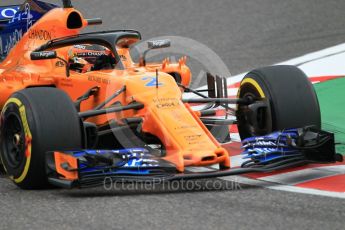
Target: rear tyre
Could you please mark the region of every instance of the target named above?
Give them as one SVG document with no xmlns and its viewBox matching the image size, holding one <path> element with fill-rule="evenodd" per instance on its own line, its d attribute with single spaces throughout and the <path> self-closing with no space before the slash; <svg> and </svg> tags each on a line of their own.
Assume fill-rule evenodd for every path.
<svg viewBox="0 0 345 230">
<path fill-rule="evenodd" d="M 15 93 L 8 99 L 1 113 L 0 156 L 6 172 L 17 186 L 24 189 L 38 189 L 47 187 L 48 185 L 45 169 L 45 153 L 49 151 L 69 149 L 80 149 L 82 146 L 82 126 L 75 107 L 73 103 L 66 93 L 55 88 L 41 87 L 43 88 L 35 88 L 25 89 Z"/>
<path fill-rule="evenodd" d="M 241 139 L 254 136 L 264 135 L 276 131 L 288 128 L 297 128 L 312 125 L 317 128 L 321 128 L 321 118 L 319 105 L 317 96 L 312 85 L 305 74 L 298 68 L 294 66 L 271 66 L 254 70 L 248 73 L 242 80 L 238 93 L 239 98 L 266 98 L 268 102 L 268 107 L 257 105 L 255 112 L 247 106 L 239 105 L 237 111 L 238 128 Z"/>
</svg>

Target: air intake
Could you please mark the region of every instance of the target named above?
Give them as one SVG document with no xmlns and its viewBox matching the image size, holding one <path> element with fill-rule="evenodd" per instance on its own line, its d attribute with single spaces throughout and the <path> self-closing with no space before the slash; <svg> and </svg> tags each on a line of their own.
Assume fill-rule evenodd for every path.
<svg viewBox="0 0 345 230">
<path fill-rule="evenodd" d="M 73 8 L 71 1 L 72 0 L 63 0 L 63 8 Z"/>
<path fill-rule="evenodd" d="M 203 157 L 202 160 L 203 161 L 211 161 L 215 160 L 215 157 L 213 156 L 205 156 L 207 157 Z"/>
<path fill-rule="evenodd" d="M 83 24 L 82 23 L 82 19 L 79 13 L 75 12 L 71 12 L 68 17 L 67 20 L 67 28 L 70 29 L 77 29 L 81 28 Z"/>
</svg>

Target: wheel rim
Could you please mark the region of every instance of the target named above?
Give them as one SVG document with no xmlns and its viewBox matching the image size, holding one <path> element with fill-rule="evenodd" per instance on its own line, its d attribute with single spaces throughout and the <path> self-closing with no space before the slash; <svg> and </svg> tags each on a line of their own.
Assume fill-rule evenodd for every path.
<svg viewBox="0 0 345 230">
<path fill-rule="evenodd" d="M 270 113 L 270 108 L 259 108 L 255 114 L 253 114 L 253 111 L 249 109 L 249 106 L 245 105 L 239 105 L 238 110 L 238 115 L 237 119 L 238 119 L 241 138 L 247 138 L 245 137 L 264 135 L 272 131 L 272 119 Z M 242 86 L 239 96 L 240 98 L 244 98 L 253 101 L 254 99 L 261 98 L 260 94 L 251 84 L 246 84 Z"/>
<path fill-rule="evenodd" d="M 19 116 L 15 113 L 11 113 L 7 115 L 7 116 L 3 126 L 4 138 L 3 142 L 4 146 L 4 154 L 7 159 L 7 161 L 8 165 L 12 168 L 16 168 L 20 167 L 25 157 L 25 134 L 23 126 Z"/>
</svg>

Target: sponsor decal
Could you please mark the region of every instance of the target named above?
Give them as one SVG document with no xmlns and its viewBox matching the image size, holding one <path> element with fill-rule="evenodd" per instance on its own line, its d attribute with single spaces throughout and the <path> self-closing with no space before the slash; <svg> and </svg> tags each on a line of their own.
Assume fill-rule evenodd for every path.
<svg viewBox="0 0 345 230">
<path fill-rule="evenodd" d="M 24 11 L 19 11 L 19 7 L 5 8 L 1 8 L 0 6 L 0 19 L 11 19 L 8 24 L 17 23 L 26 21 L 26 29 L 24 26 L 21 28 L 13 29 L 9 25 L 7 30 L 5 28 L 4 35 L 0 41 L 0 54 L 8 54 L 12 48 L 16 45 L 22 37 L 24 33 L 28 30 L 28 28 L 32 26 L 33 22 L 33 16 L 31 13 L 30 8 L 30 4 L 26 3 L 24 9 Z"/>
<path fill-rule="evenodd" d="M 38 52 L 39 56 L 43 58 L 50 58 L 55 56 L 55 52 L 53 51 L 41 51 L 43 52 Z"/>
<path fill-rule="evenodd" d="M 159 162 L 157 160 L 151 159 L 129 159 L 129 161 L 122 167 L 159 167 Z"/>
<path fill-rule="evenodd" d="M 18 30 L 17 29 L 13 32 L 11 33 L 6 42 L 4 49 L 1 46 L 1 51 L 4 53 L 9 53 L 12 48 L 13 47 L 19 42 L 23 35 L 23 33 L 22 29 Z"/>
<path fill-rule="evenodd" d="M 19 9 L 19 7 L 7 7 L 9 8 L 4 8 L 0 9 L 0 16 L 1 16 L 0 18 L 6 19 L 10 19 L 13 18 Z"/>
<path fill-rule="evenodd" d="M 31 55 L 31 59 L 34 60 L 52 59 L 56 58 L 56 52 L 54 51 L 42 51 L 40 52 L 32 52 Z"/>
<path fill-rule="evenodd" d="M 8 23 L 14 23 L 24 21 L 26 21 L 27 27 L 26 25 L 26 30 L 28 30 L 33 24 L 33 20 L 34 16 L 31 13 L 30 4 L 28 3 L 26 3 L 24 9 L 24 11 L 17 12 L 17 10 L 15 14 L 15 15 L 12 16 L 10 22 Z M 19 11 L 19 7 L 18 6 L 18 11 Z"/>
<path fill-rule="evenodd" d="M 76 54 L 78 57 L 98 57 L 106 54 L 104 52 L 90 51 L 88 52 L 80 52 Z"/>
<path fill-rule="evenodd" d="M 110 84 L 110 80 L 108 79 L 95 76 L 88 76 L 88 80 L 90 81 L 94 81 L 98 83 L 108 84 L 108 85 Z"/>
<path fill-rule="evenodd" d="M 202 136 L 201 134 L 199 135 L 190 135 L 184 136 L 184 139 L 189 142 L 187 143 L 191 145 L 199 144 L 200 142 L 200 140 Z"/>
<path fill-rule="evenodd" d="M 16 71 L 21 72 L 25 72 L 25 66 L 17 66 L 15 69 Z"/>
<path fill-rule="evenodd" d="M 65 63 L 64 65 L 64 62 L 59 60 L 59 62 L 58 60 L 55 64 L 56 67 L 64 67 Z"/>
<path fill-rule="evenodd" d="M 166 109 L 176 107 L 179 103 L 177 99 L 175 98 L 159 98 L 157 99 L 153 99 L 153 103 L 155 104 L 156 108 L 161 109 Z"/>
<path fill-rule="evenodd" d="M 119 56 L 122 61 L 127 61 L 127 57 L 124 55 L 119 55 Z"/>
<path fill-rule="evenodd" d="M 28 35 L 30 39 L 48 40 L 51 40 L 52 38 L 52 36 L 50 32 L 46 30 L 30 30 Z"/>
<path fill-rule="evenodd" d="M 182 125 L 178 126 L 173 129 L 178 130 L 180 129 L 181 131 L 182 129 L 185 130 L 197 128 L 199 126 L 193 125 Z"/>
<path fill-rule="evenodd" d="M 150 41 L 148 42 L 149 46 L 150 49 L 163 48 L 170 47 L 171 42 L 169 41 L 171 40 L 165 39 L 161 40 L 156 40 Z"/>
<path fill-rule="evenodd" d="M 73 48 L 82 49 L 86 49 L 86 47 L 87 46 L 78 44 L 73 46 L 75 47 Z"/>
<path fill-rule="evenodd" d="M 201 135 L 189 135 L 183 137 L 187 140 L 195 140 L 201 137 L 203 135 L 199 134 Z"/>
</svg>

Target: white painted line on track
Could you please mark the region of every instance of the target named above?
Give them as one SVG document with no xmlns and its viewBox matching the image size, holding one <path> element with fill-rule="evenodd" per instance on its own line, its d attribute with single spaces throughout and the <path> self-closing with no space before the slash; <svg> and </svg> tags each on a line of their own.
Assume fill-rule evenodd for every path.
<svg viewBox="0 0 345 230">
<path fill-rule="evenodd" d="M 241 176 L 230 176 L 221 178 L 223 180 L 230 181 L 243 184 L 255 186 L 275 190 L 289 192 L 300 193 L 304 194 L 313 195 L 323 196 L 337 198 L 345 199 L 345 193 L 335 192 L 324 191 L 315 189 L 303 188 L 294 186 L 286 185 L 282 185 L 271 182 L 263 181 L 255 179 L 252 179 Z"/>
<path fill-rule="evenodd" d="M 302 69 L 308 76 L 317 76 L 340 75 L 345 75 L 345 43 L 338 45 L 318 51 L 307 54 L 300 57 L 295 58 L 282 62 L 281 62 L 274 65 L 295 65 Z M 246 73 L 241 74 L 237 75 L 228 78 L 228 83 L 233 84 L 239 82 L 243 78 Z"/>
<path fill-rule="evenodd" d="M 309 168 L 307 169 L 299 170 L 286 173 L 278 174 L 270 176 L 260 177 L 259 179 L 263 181 L 271 182 L 286 185 L 293 185 L 303 183 L 309 181 L 326 177 L 333 176 L 338 174 L 340 173 L 335 172 L 319 170 L 313 168 Z"/>
<path fill-rule="evenodd" d="M 237 167 L 241 166 L 241 164 L 246 160 L 244 160 L 242 155 L 238 155 L 236 156 L 232 156 L 230 157 L 231 167 Z"/>
</svg>

